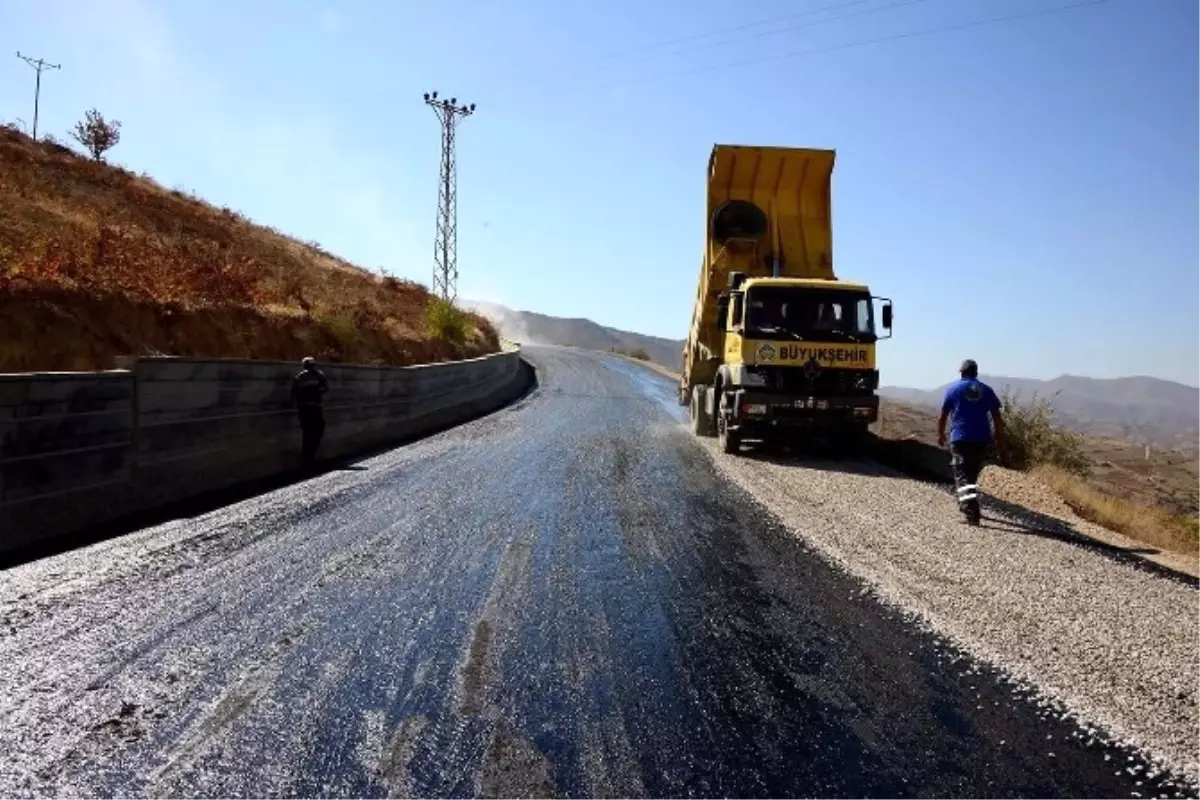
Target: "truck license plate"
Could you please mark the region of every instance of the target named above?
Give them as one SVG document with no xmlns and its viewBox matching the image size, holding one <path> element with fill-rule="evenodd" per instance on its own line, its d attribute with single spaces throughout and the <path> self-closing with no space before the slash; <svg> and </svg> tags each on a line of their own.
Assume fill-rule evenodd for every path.
<svg viewBox="0 0 1200 800">
<path fill-rule="evenodd" d="M 806 399 L 802 398 L 794 401 L 794 407 L 799 408 L 811 408 L 813 405 L 813 398 L 808 398 Z"/>
</svg>

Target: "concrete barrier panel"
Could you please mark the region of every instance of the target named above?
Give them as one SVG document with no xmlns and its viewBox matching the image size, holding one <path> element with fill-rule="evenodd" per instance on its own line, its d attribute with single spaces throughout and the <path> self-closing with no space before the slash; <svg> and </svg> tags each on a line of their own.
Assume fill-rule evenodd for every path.
<svg viewBox="0 0 1200 800">
<path fill-rule="evenodd" d="M 297 364 L 239 360 L 148 358 L 128 362 L 129 370 L 111 373 L 14 375 L 0 377 L 0 551 L 210 491 L 289 470 L 299 465 L 301 435 L 290 382 L 299 369 Z M 325 399 L 326 428 L 318 458 L 334 458 L 419 435 L 490 412 L 520 395 L 532 379 L 515 348 L 502 353 L 461 362 L 398 368 L 337 365 L 322 366 L 331 387 Z"/>
<path fill-rule="evenodd" d="M 133 377 L 129 372 L 98 373 L 47 373 L 0 375 L 0 549 L 20 544 L 37 535 L 39 530 L 76 527 L 87 522 L 91 509 L 105 496 L 120 495 L 132 473 L 132 448 L 135 426 Z"/>
</svg>

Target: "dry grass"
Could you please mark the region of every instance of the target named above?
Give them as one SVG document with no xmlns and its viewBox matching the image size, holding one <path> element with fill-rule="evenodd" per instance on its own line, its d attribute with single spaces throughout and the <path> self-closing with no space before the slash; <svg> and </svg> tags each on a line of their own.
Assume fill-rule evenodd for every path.
<svg viewBox="0 0 1200 800">
<path fill-rule="evenodd" d="M 643 348 L 636 347 L 632 348 L 613 348 L 611 352 L 641 361 L 648 362 L 652 361 L 650 354 Z"/>
<path fill-rule="evenodd" d="M 1087 480 L 1058 467 L 1042 465 L 1035 468 L 1032 473 L 1054 490 L 1071 509 L 1082 518 L 1145 543 L 1176 552 L 1194 555 L 1198 554 L 1198 520 L 1195 515 L 1185 516 L 1109 494 L 1093 486 Z"/>
<path fill-rule="evenodd" d="M 218 209 L 179 189 L 167 190 L 149 178 L 90 160 L 54 142 L 36 142 L 13 128 L 0 127 L 0 371 L 104 369 L 112 366 L 117 356 L 150 353 L 189 356 L 295 359 L 308 354 L 324 361 L 403 365 L 475 356 L 500 349 L 494 326 L 478 315 L 463 313 L 464 335 L 445 339 L 430 334 L 425 313 L 433 297 L 419 284 L 374 274 L 332 256 L 315 243 L 302 243 L 251 222 L 228 208 Z"/>
</svg>

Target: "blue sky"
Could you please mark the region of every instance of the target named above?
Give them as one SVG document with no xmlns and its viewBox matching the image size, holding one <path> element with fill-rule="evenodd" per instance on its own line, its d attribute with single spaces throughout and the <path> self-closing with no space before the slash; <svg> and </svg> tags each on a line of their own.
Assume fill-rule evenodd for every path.
<svg viewBox="0 0 1200 800">
<path fill-rule="evenodd" d="M 0 119 L 32 119 L 33 71 L 11 54 L 17 50 L 63 64 L 44 78 L 40 129 L 60 137 L 91 106 L 123 122 L 123 137 L 111 159 L 326 247 L 357 263 L 430 283 L 439 128 L 420 96 L 431 88 L 479 105 L 458 137 L 460 295 L 662 336 L 685 336 L 702 251 L 705 164 L 713 142 L 829 147 L 838 151 L 834 180 L 834 263 L 840 276 L 864 280 L 896 302 L 897 329 L 879 353 L 885 384 L 937 386 L 969 355 L 988 373 L 1048 378 L 1064 373 L 1106 377 L 1141 373 L 1199 384 L 1197 5 L 1193 0 L 1114 0 L 1055 13 L 907 38 L 905 34 L 1070 5 L 1076 0 L 765 0 L 736 7 L 725 0 L 597 3 L 337 0 L 0 0 Z"/>
</svg>

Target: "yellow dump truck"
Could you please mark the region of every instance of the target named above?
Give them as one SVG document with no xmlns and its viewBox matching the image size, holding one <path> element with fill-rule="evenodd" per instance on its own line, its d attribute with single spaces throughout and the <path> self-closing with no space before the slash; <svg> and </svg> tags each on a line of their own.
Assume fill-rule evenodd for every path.
<svg viewBox="0 0 1200 800">
<path fill-rule="evenodd" d="M 717 436 L 725 453 L 739 453 L 743 440 L 778 445 L 798 435 L 817 433 L 847 448 L 857 448 L 878 413 L 876 342 L 891 335 L 892 302 L 872 295 L 866 284 L 836 278 L 832 262 L 831 188 L 835 151 L 822 149 L 717 145 L 711 154 L 708 173 L 706 246 L 685 351 L 679 401 L 690 408 L 693 431 L 699 436 Z"/>
</svg>

